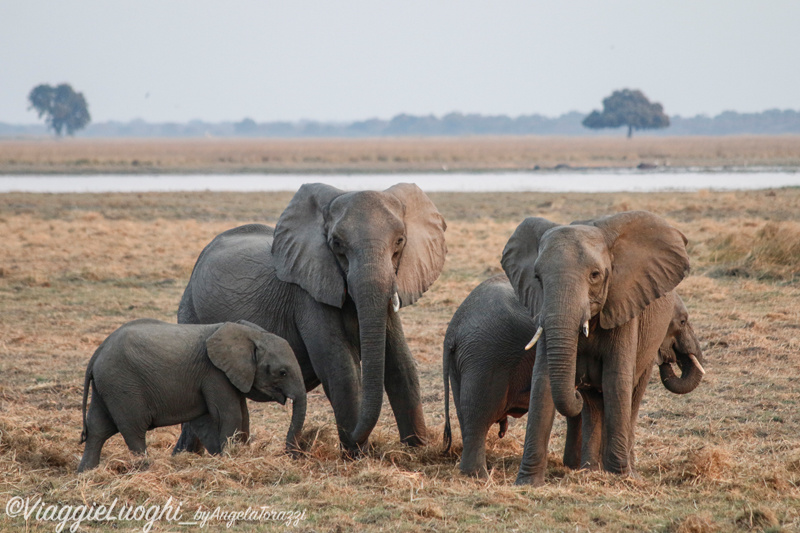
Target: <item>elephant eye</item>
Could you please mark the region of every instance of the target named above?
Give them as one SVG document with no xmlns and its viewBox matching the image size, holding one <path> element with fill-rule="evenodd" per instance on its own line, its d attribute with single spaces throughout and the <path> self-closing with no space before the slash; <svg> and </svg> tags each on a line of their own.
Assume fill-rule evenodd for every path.
<svg viewBox="0 0 800 533">
<path fill-rule="evenodd" d="M 287 374 L 286 370 L 281 370 L 279 373 L 280 376 L 282 377 L 286 377 L 287 375 Z"/>
<path fill-rule="evenodd" d="M 345 251 L 345 247 L 342 240 L 340 238 L 334 237 L 331 241 L 331 246 L 334 252 L 338 254 L 343 254 Z"/>
<path fill-rule="evenodd" d="M 592 272 L 590 276 L 592 281 L 598 281 L 601 277 L 602 273 L 598 270 L 596 270 Z"/>
<path fill-rule="evenodd" d="M 399 237 L 396 243 L 397 247 L 398 246 L 402 245 L 404 243 L 404 239 L 403 237 Z"/>
<path fill-rule="evenodd" d="M 680 323 L 681 326 L 685 326 L 686 322 L 685 318 L 684 320 L 683 318 Z"/>
</svg>

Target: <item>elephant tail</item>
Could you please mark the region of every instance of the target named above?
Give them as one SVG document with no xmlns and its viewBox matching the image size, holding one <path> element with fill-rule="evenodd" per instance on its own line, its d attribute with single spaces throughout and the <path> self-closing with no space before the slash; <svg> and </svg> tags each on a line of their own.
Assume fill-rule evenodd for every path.
<svg viewBox="0 0 800 533">
<path fill-rule="evenodd" d="M 105 343 L 105 340 L 97 349 L 94 353 L 89 362 L 85 373 L 84 386 L 82 404 L 82 431 L 79 443 L 80 445 L 86 441 L 88 435 L 87 416 L 87 407 L 90 384 L 93 379 L 93 367 L 94 363 Z"/>
<path fill-rule="evenodd" d="M 86 371 L 84 383 L 84 387 L 82 405 L 82 431 L 79 443 L 80 445 L 86 441 L 88 433 L 87 426 L 87 420 L 86 416 L 88 397 L 90 383 L 93 378 L 92 373 L 92 368 L 90 365 Z"/>
<path fill-rule="evenodd" d="M 443 371 L 444 393 L 444 409 L 445 423 L 443 437 L 444 450 L 441 454 L 445 455 L 449 454 L 452 443 L 452 436 L 449 412 L 450 382 L 450 357 L 455 348 L 452 344 L 446 337 L 443 352 Z"/>
</svg>

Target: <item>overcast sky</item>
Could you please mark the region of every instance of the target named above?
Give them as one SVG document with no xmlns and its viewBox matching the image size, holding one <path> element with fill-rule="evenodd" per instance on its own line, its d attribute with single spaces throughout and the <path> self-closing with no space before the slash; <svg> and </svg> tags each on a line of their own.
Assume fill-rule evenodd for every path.
<svg viewBox="0 0 800 533">
<path fill-rule="evenodd" d="M 800 110 L 800 0 L 641 0 L 497 1 L 267 0 L 139 0 L 124 2 L 104 0 L 1 0 L 0 5 L 0 123 L 39 123 L 35 112 L 27 110 L 27 94 L 36 84 L 68 82 L 87 98 L 93 121 L 144 119 L 149 122 L 236 121 L 248 117 L 260 122 L 304 119 L 348 121 L 377 117 L 386 119 L 400 113 L 441 115 L 450 112 L 516 115 L 537 113 L 553 117 L 572 110 L 586 112 L 600 107 L 602 98 L 619 88 L 638 88 L 672 115 L 716 114 L 725 110 L 751 112 L 774 108 Z"/>
</svg>

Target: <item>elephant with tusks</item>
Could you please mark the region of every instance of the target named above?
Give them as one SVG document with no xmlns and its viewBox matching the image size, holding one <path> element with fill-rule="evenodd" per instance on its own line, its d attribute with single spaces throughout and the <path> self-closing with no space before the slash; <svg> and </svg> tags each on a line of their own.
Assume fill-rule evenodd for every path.
<svg viewBox="0 0 800 533">
<path fill-rule="evenodd" d="M 412 445 L 424 444 L 426 437 L 418 374 L 406 341 L 398 311 L 416 302 L 438 277 L 445 261 L 445 220 L 428 197 L 414 184 L 400 183 L 382 191 L 346 192 L 318 182 L 301 186 L 273 227 L 257 224 L 241 226 L 218 235 L 200 254 L 179 306 L 178 322 L 200 324 L 244 319 L 286 339 L 296 354 L 308 391 L 321 384 L 333 408 L 342 449 L 356 455 L 365 445 L 380 416 L 385 389 L 403 442 Z M 200 450 L 200 443 L 186 426 L 174 450 Z"/>
</svg>

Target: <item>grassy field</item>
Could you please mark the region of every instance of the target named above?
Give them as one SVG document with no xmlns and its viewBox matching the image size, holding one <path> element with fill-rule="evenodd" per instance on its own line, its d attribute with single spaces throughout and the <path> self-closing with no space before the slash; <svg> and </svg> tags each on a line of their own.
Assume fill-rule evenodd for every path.
<svg viewBox="0 0 800 533">
<path fill-rule="evenodd" d="M 473 170 L 523 170 L 561 168 L 632 168 L 641 164 L 677 167 L 800 167 L 800 136 L 679 137 L 536 137 L 386 138 L 358 139 L 190 139 L 112 140 L 72 139 L 0 140 L 0 174 L 30 173 L 281 172 L 375 172 Z"/>
<path fill-rule="evenodd" d="M 280 453 L 291 410 L 276 404 L 252 404 L 252 443 L 231 448 L 221 457 L 170 454 L 180 429 L 174 427 L 150 431 L 147 459 L 131 456 L 118 435 L 105 444 L 100 468 L 81 475 L 74 474 L 83 449 L 79 444 L 81 391 L 85 366 L 95 347 L 112 331 L 127 320 L 147 316 L 174 322 L 178 301 L 199 251 L 218 233 L 240 223 L 257 221 L 274 224 L 291 193 L 229 193 L 36 195 L 0 194 L 0 504 L 0 530 L 54 531 L 57 523 L 9 517 L 7 503 L 16 497 L 39 497 L 53 505 L 151 505 L 180 502 L 183 521 L 192 521 L 199 506 L 207 510 L 244 511 L 249 507 L 306 512 L 296 531 L 648 531 L 669 532 L 800 531 L 800 222 L 800 188 L 767 191 L 630 194 L 431 194 L 447 221 L 448 257 L 443 274 L 418 304 L 401 311 L 409 343 L 421 371 L 425 414 L 431 434 L 429 446 L 414 450 L 401 446 L 387 401 L 366 458 L 351 463 L 340 458 L 331 408 L 319 388 L 309 394 L 309 411 L 304 436 L 309 453 L 297 461 Z M 513 487 L 524 437 L 524 419 L 512 421 L 504 440 L 490 432 L 488 447 L 490 478 L 482 482 L 458 474 L 459 444 L 451 456 L 441 455 L 441 433 L 444 425 L 440 351 L 447 323 L 458 305 L 481 280 L 500 271 L 499 256 L 506 241 L 523 216 L 536 215 L 562 222 L 633 209 L 645 209 L 661 214 L 688 236 L 692 273 L 679 287 L 705 351 L 707 376 L 695 392 L 685 396 L 670 395 L 654 378 L 643 404 L 637 431 L 638 480 L 564 469 L 560 459 L 565 427 L 562 419 L 555 422 L 546 487 Z M 284 530 L 286 522 L 240 521 L 233 531 Z M 153 531 L 194 531 L 200 526 L 182 526 L 162 520 L 154 523 Z M 122 530 L 143 529 L 145 521 L 116 524 Z M 105 530 L 108 523 L 82 523 L 83 530 Z M 648 139 L 634 139 L 628 146 L 644 147 Z M 49 144 L 55 148 L 82 146 L 71 142 Z M 205 529 L 218 530 L 225 527 L 213 519 Z M 453 413 L 455 443 L 461 439 Z"/>
</svg>

